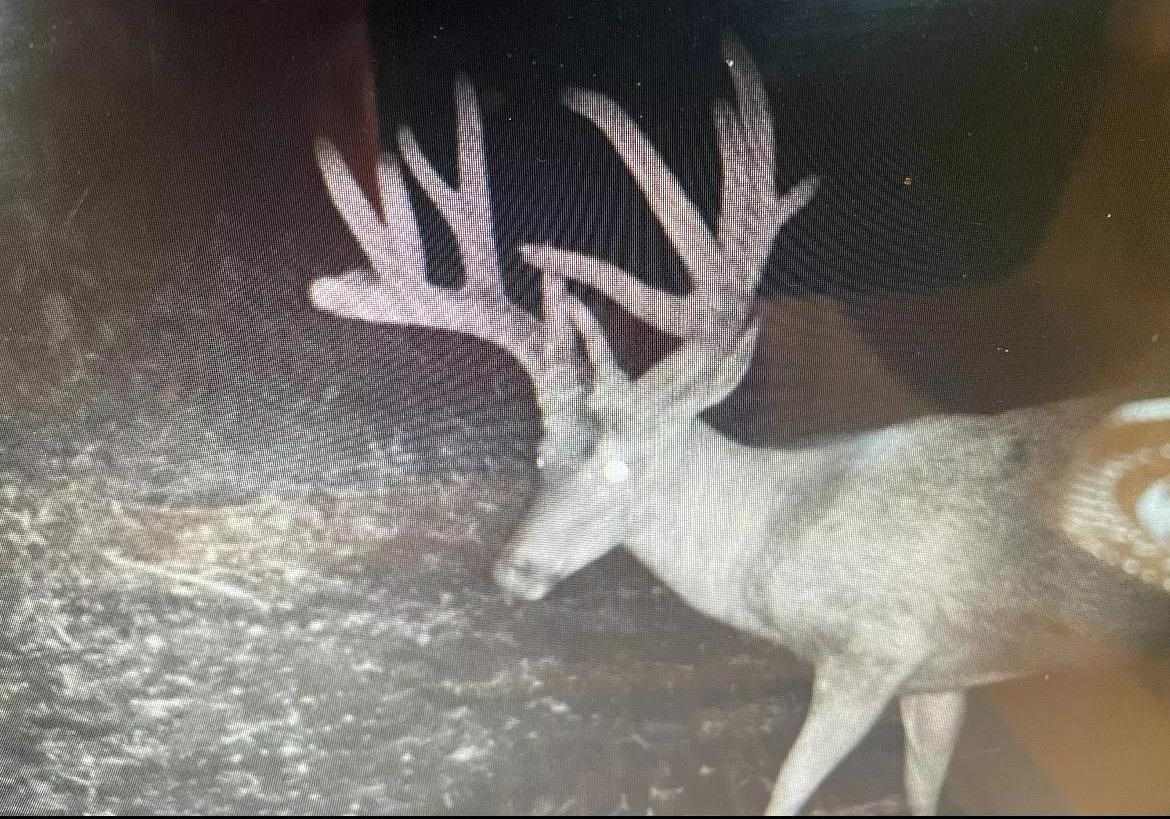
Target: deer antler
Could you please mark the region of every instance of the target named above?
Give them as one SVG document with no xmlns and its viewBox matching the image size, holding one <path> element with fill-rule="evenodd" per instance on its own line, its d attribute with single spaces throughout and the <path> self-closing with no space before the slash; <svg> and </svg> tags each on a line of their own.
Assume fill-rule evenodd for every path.
<svg viewBox="0 0 1170 819">
<path fill-rule="evenodd" d="M 592 91 L 572 89 L 564 94 L 565 105 L 598 126 L 621 158 L 692 277 L 692 291 L 685 297 L 671 296 L 638 281 L 614 264 L 582 254 L 542 245 L 524 245 L 520 253 L 532 265 L 578 279 L 601 292 L 652 326 L 686 340 L 715 341 L 721 349 L 745 330 L 754 306 L 755 292 L 772 245 L 781 227 L 814 197 L 819 179 L 809 176 L 781 197 L 777 191 L 774 173 L 775 142 L 770 109 L 760 74 L 743 45 L 729 36 L 723 42 L 723 57 L 731 73 L 739 107 L 720 100 L 713 106 L 723 172 L 721 207 L 716 232 L 712 233 L 670 169 L 631 118 L 610 98 Z"/>
<path fill-rule="evenodd" d="M 458 123 L 458 179 L 455 187 L 446 184 L 422 152 L 409 128 L 399 130 L 399 149 L 418 182 L 451 229 L 461 253 L 467 281 L 461 289 L 443 288 L 428 282 L 422 240 L 399 162 L 390 153 L 381 156 L 377 177 L 384 222 L 362 192 L 337 150 L 325 140 L 316 144 L 318 162 L 331 199 L 373 267 L 373 278 L 364 270 L 314 281 L 309 295 L 314 307 L 341 316 L 376 323 L 420 326 L 454 331 L 481 339 L 508 351 L 532 378 L 546 431 L 540 447 L 543 459 L 559 458 L 582 423 L 579 400 L 585 385 L 585 368 L 575 347 L 564 280 L 550 272 L 543 276 L 542 321 L 512 302 L 505 291 L 492 222 L 488 179 L 484 155 L 482 120 L 474 91 L 467 78 L 460 76 L 455 88 Z"/>
</svg>

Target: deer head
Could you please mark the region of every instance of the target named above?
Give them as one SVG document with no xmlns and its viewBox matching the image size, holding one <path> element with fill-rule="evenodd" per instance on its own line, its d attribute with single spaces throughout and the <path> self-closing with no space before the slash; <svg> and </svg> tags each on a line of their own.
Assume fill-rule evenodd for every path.
<svg viewBox="0 0 1170 819">
<path fill-rule="evenodd" d="M 749 368 L 760 329 L 755 321 L 732 340 L 728 350 L 708 349 L 703 341 L 681 347 L 636 380 L 623 373 L 610 351 L 601 326 L 585 307 L 577 304 L 572 313 L 595 368 L 593 384 L 585 406 L 600 433 L 591 454 L 561 482 L 547 483 L 511 540 L 509 557 L 497 565 L 495 576 L 501 588 L 526 599 L 540 599 L 559 582 L 636 534 L 645 504 L 652 507 L 660 493 L 657 484 L 671 478 L 665 474 L 674 458 L 693 454 L 685 451 L 702 411 L 723 401 L 736 387 Z"/>
<path fill-rule="evenodd" d="M 637 506 L 653 497 L 653 485 L 695 426 L 702 411 L 722 401 L 737 386 L 750 365 L 760 327 L 755 317 L 756 289 L 778 231 L 814 196 L 818 180 L 809 177 L 781 196 L 775 183 L 773 126 L 766 92 L 756 67 L 741 45 L 728 37 L 722 51 L 736 90 L 737 107 L 718 100 L 714 112 L 723 172 L 720 213 L 713 233 L 668 167 L 630 117 L 605 95 L 574 89 L 564 95 L 565 104 L 600 129 L 622 159 L 683 262 L 693 287 L 686 297 L 675 297 L 648 287 L 612 263 L 548 246 L 524 246 L 524 258 L 553 278 L 574 278 L 605 294 L 638 318 L 682 340 L 682 345 L 637 380 L 627 376 L 614 359 L 599 323 L 583 305 L 577 303 L 568 309 L 593 371 L 581 406 L 597 433 L 592 453 L 556 484 L 547 483 L 509 544 L 508 555 L 496 566 L 495 580 L 510 593 L 533 600 L 629 536 L 637 524 Z"/>
</svg>

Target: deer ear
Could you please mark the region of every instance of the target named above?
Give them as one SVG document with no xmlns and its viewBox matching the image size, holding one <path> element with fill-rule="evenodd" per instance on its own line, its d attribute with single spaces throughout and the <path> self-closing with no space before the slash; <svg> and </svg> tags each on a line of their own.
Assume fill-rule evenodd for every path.
<svg viewBox="0 0 1170 819">
<path fill-rule="evenodd" d="M 686 345 L 657 364 L 638 382 L 639 386 L 644 384 L 655 391 L 657 401 L 669 414 L 695 416 L 725 400 L 742 381 L 751 365 L 761 329 L 761 322 L 757 317 L 734 341 L 729 349 L 717 357 L 703 343 L 693 342 Z"/>
</svg>

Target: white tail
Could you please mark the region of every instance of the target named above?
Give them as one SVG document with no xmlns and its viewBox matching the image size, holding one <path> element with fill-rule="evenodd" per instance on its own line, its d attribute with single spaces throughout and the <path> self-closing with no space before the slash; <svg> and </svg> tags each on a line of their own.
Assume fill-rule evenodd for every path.
<svg viewBox="0 0 1170 819">
<path fill-rule="evenodd" d="M 715 114 L 723 171 L 722 207 L 713 233 L 650 143 L 622 110 L 603 95 L 577 90 L 565 94 L 566 105 L 598 126 L 621 157 L 692 276 L 692 292 L 682 299 L 659 293 L 607 262 L 546 246 L 523 246 L 523 257 L 544 272 L 543 322 L 510 304 L 500 284 L 478 110 L 469 84 L 459 82 L 459 188 L 446 186 L 405 131 L 398 142 L 408 166 L 453 229 L 469 278 L 462 292 L 427 285 L 421 243 L 397 163 L 386 157 L 379 175 L 385 224 L 378 218 L 331 148 L 319 149 L 320 165 L 334 201 L 376 270 L 316 282 L 312 302 L 321 309 L 369 321 L 441 327 L 474 335 L 513 353 L 533 379 L 547 429 L 541 455 L 555 465 L 496 569 L 496 580 L 511 593 L 533 600 L 619 543 L 623 544 L 691 605 L 717 619 L 786 647 L 814 666 L 815 684 L 809 715 L 776 783 L 768 812 L 795 813 L 897 697 L 907 734 L 906 788 L 914 812 L 933 812 L 961 724 L 967 687 L 1028 673 L 1151 648 L 1166 649 L 1170 638 L 1170 558 L 1166 497 L 1170 492 L 1170 414 L 1165 403 L 1132 405 L 1111 415 L 1108 401 L 1082 401 L 991 416 L 939 416 L 788 450 L 743 447 L 706 426 L 697 416 L 733 391 L 749 366 L 759 335 L 754 293 L 778 230 L 812 197 L 817 183 L 810 178 L 782 196 L 775 187 L 773 128 L 768 100 L 754 64 L 739 43 L 723 45 L 739 104 L 716 103 Z M 565 292 L 567 277 L 592 286 L 645 321 L 682 339 L 682 345 L 640 378 L 631 379 L 617 366 L 598 320 Z"/>
</svg>

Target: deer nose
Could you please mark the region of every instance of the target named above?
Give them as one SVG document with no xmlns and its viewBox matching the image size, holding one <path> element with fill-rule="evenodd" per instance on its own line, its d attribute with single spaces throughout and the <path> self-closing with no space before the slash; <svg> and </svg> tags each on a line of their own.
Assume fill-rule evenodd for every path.
<svg viewBox="0 0 1170 819">
<path fill-rule="evenodd" d="M 520 564 L 505 560 L 497 563 L 492 574 L 496 584 L 507 593 L 510 603 L 513 596 L 530 601 L 538 600 L 548 595 L 556 581 L 540 575 L 531 565 L 526 563 Z"/>
</svg>

